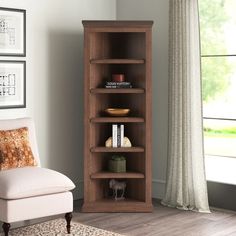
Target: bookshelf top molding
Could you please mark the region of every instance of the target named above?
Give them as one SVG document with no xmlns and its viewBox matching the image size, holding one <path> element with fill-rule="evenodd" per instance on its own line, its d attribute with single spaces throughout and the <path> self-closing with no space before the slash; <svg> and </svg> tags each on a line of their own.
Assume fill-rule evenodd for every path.
<svg viewBox="0 0 236 236">
<path fill-rule="evenodd" d="M 105 21 L 87 20 L 83 20 L 82 23 L 84 27 L 119 27 L 126 27 L 124 28 L 131 27 L 136 27 L 140 28 L 147 27 L 152 27 L 153 23 L 154 22 L 150 20 L 140 21 L 121 21 L 117 20 L 111 21 Z"/>
</svg>

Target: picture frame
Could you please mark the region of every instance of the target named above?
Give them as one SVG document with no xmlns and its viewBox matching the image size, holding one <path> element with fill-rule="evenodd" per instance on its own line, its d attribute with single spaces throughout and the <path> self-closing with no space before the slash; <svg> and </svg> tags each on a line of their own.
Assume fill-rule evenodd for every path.
<svg viewBox="0 0 236 236">
<path fill-rule="evenodd" d="M 0 60 L 0 109 L 19 108 L 25 108 L 26 106 L 26 62 L 24 61 L 16 61 Z"/>
<path fill-rule="evenodd" d="M 22 56 L 22 57 L 26 56 L 26 10 L 20 9 L 6 8 L 0 7 L 0 56 Z"/>
</svg>

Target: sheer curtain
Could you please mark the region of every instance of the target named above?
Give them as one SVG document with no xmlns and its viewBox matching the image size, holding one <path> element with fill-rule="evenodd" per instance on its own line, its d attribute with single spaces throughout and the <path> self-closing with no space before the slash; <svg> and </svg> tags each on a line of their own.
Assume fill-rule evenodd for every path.
<svg viewBox="0 0 236 236">
<path fill-rule="evenodd" d="M 165 198 L 161 201 L 163 205 L 202 212 L 210 212 L 208 202 L 207 189 L 205 175 L 203 144 L 202 121 L 201 79 L 200 58 L 199 24 L 198 11 L 198 4 L 197 0 L 170 0 L 170 4 L 169 59 L 169 127 L 168 158 L 167 183 Z"/>
</svg>

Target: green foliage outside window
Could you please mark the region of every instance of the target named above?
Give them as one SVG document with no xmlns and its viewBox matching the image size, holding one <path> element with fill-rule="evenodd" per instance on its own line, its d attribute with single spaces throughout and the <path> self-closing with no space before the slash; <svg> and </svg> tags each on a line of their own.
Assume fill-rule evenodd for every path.
<svg viewBox="0 0 236 236">
<path fill-rule="evenodd" d="M 199 3 L 200 23 L 201 45 L 201 55 L 227 55 L 227 49 L 224 40 L 224 24 L 228 21 L 228 16 L 225 8 L 225 4 L 227 0 L 200 0 Z M 208 58 L 203 57 L 202 60 L 202 89 L 203 101 L 206 102 L 213 99 L 222 94 L 226 91 L 230 83 L 230 77 L 232 65 L 228 61 L 227 57 L 213 57 Z"/>
</svg>

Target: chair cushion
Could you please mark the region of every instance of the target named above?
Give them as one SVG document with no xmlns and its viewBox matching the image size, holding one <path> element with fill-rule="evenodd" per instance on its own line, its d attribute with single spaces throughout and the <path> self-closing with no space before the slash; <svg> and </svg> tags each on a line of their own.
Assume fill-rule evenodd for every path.
<svg viewBox="0 0 236 236">
<path fill-rule="evenodd" d="M 0 172 L 0 198 L 5 199 L 17 199 L 43 195 L 58 193 L 68 191 L 73 189 L 76 187 L 73 183 L 69 178 L 62 174 L 58 172 L 49 169 L 37 167 L 22 167 L 24 168 L 19 168 L 1 171 Z"/>
<path fill-rule="evenodd" d="M 28 133 L 28 128 L 26 127 L 22 127 L 22 128 L 10 130 L 0 130 L 0 170 L 5 170 L 20 167 L 31 166 L 35 166 L 36 164 L 29 142 Z"/>
</svg>

